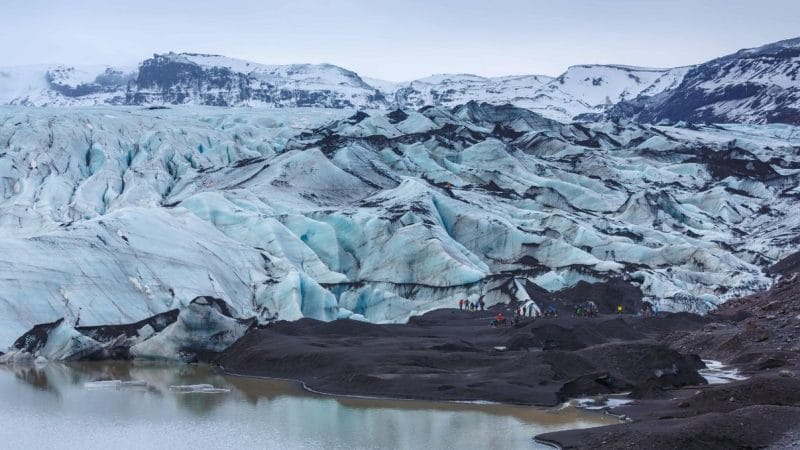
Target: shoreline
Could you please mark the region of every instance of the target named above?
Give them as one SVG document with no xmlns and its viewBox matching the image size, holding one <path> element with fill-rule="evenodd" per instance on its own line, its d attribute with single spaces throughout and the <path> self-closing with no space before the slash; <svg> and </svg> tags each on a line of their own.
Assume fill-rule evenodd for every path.
<svg viewBox="0 0 800 450">
<path fill-rule="evenodd" d="M 541 412 L 549 413 L 556 412 L 571 408 L 587 413 L 610 416 L 624 423 L 624 415 L 618 415 L 611 412 L 612 407 L 606 407 L 595 409 L 588 408 L 583 406 L 569 404 L 579 398 L 570 399 L 556 406 L 545 406 L 525 404 L 498 402 L 486 400 L 445 400 L 411 397 L 368 396 L 355 394 L 343 394 L 320 391 L 310 387 L 303 380 L 243 374 L 231 372 L 218 366 L 211 366 L 219 368 L 224 376 L 249 379 L 286 382 L 297 385 L 308 393 L 327 397 L 362 400 L 414 402 L 455 405 L 492 406 L 499 406 L 525 408 L 533 408 Z"/>
<path fill-rule="evenodd" d="M 274 378 L 298 382 L 307 391 L 324 395 L 354 398 L 527 406 L 546 410 L 583 397 L 626 394 L 634 402 L 601 409 L 621 423 L 613 425 L 553 432 L 531 437 L 537 442 L 556 448 L 622 447 L 647 442 L 654 448 L 697 448 L 697 442 L 708 442 L 707 449 L 772 444 L 800 421 L 800 383 L 794 371 L 800 364 L 800 356 L 789 348 L 800 333 L 800 307 L 793 302 L 800 290 L 799 283 L 776 285 L 772 290 L 730 303 L 704 317 L 679 312 L 655 318 L 609 315 L 592 318 L 563 317 L 555 319 L 524 320 L 518 325 L 492 328 L 485 324 L 498 311 L 470 312 L 449 309 L 430 312 L 401 325 L 383 325 L 360 323 L 325 323 L 306 319 L 299 322 L 279 322 L 250 332 L 216 359 L 227 375 L 260 378 Z M 719 384 L 708 383 L 699 373 L 703 368 L 717 367 L 739 375 Z M 775 308 L 786 313 L 776 315 L 770 311 Z"/>
<path fill-rule="evenodd" d="M 553 448 L 557 450 L 563 450 L 563 449 L 556 441 L 552 441 L 540 438 L 534 436 L 533 439 L 534 442 Z"/>
<path fill-rule="evenodd" d="M 704 320 L 680 314 L 662 319 L 641 319 L 630 316 L 605 315 L 599 318 L 574 318 L 525 320 L 516 326 L 489 327 L 488 322 L 497 312 L 472 313 L 455 310 L 437 310 L 402 325 L 321 322 L 305 319 L 298 322 L 281 322 L 254 330 L 223 353 L 217 361 L 227 371 L 239 375 L 299 380 L 316 391 L 338 394 L 443 401 L 486 402 L 550 408 L 577 397 L 625 393 L 654 375 L 624 361 L 629 351 L 643 358 L 653 358 L 654 367 L 676 367 L 676 372 L 661 380 L 664 384 L 679 386 L 706 381 L 695 372 L 703 366 L 698 358 L 674 352 L 655 338 L 667 328 L 698 328 Z M 609 333 L 598 332 L 596 327 Z"/>
<path fill-rule="evenodd" d="M 305 391 L 313 394 L 331 397 L 371 400 L 401 401 L 418 402 L 425 402 L 474 405 L 497 405 L 508 406 L 531 407 L 542 408 L 535 405 L 530 405 L 506 403 L 481 400 L 434 400 L 422 398 L 403 397 L 370 396 L 354 394 L 344 394 L 320 391 L 310 387 L 303 381 L 299 379 L 294 379 L 234 373 L 220 367 L 224 375 L 235 377 L 266 380 L 288 382 L 297 384 Z"/>
</svg>

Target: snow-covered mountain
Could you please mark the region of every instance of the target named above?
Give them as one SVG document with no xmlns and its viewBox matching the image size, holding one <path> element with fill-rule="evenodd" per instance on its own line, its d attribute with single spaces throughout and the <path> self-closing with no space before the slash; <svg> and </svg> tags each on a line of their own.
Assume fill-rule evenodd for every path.
<svg viewBox="0 0 800 450">
<path fill-rule="evenodd" d="M 291 107 L 362 108 L 377 108 L 386 106 L 381 93 L 364 82 L 353 72 L 329 64 L 313 65 L 305 64 L 274 66 L 260 64 L 214 55 L 168 53 L 145 60 L 135 69 L 121 69 L 104 66 L 95 67 L 39 66 L 5 69 L 0 69 L 0 99 L 3 103 L 34 106 L 146 105 L 188 104 L 218 106 Z"/>
<path fill-rule="evenodd" d="M 625 99 L 610 112 L 612 116 L 629 118 L 646 122 L 658 122 L 662 120 L 715 123 L 741 122 L 748 123 L 770 123 L 774 122 L 800 124 L 800 37 L 775 43 L 752 49 L 747 49 L 693 67 L 670 88 L 660 92 L 643 92 L 635 99 Z"/>
<path fill-rule="evenodd" d="M 165 104 L 190 104 L 222 106 L 313 107 L 344 108 L 375 108 L 385 106 L 382 94 L 364 82 L 356 73 L 328 64 L 317 65 L 303 64 L 280 66 L 263 65 L 214 55 L 172 54 L 158 55 L 141 63 L 136 81 L 129 86 L 125 103 L 136 105 Z"/>
<path fill-rule="evenodd" d="M 772 278 L 763 270 L 779 258 L 798 250 L 800 226 L 800 129 L 786 125 L 644 126 L 624 121 L 566 125 L 521 108 L 470 102 L 461 106 L 370 112 L 342 109 L 261 109 L 190 107 L 155 109 L 128 106 L 80 108 L 0 107 L 0 344 L 9 344 L 34 324 L 66 318 L 83 326 L 128 323 L 189 305 L 194 298 L 208 295 L 226 301 L 240 318 L 361 317 L 378 322 L 402 321 L 415 313 L 456 304 L 459 298 L 483 299 L 488 304 L 541 297 L 545 293 L 578 288 L 590 295 L 613 295 L 620 284 L 660 300 L 661 309 L 704 311 L 723 300 L 767 287 Z M 350 83 L 346 89 L 360 89 L 358 80 L 333 70 Z M 153 95 L 171 94 L 154 83 Z"/>
<path fill-rule="evenodd" d="M 439 106 L 453 106 L 466 103 L 471 100 L 479 100 L 497 104 L 510 103 L 516 99 L 528 98 L 536 95 L 537 91 L 554 78 L 538 75 L 489 78 L 466 74 L 455 75 L 441 74 L 405 83 L 379 84 L 393 106 L 417 109 L 428 105 Z"/>
<path fill-rule="evenodd" d="M 106 66 L 90 67 L 41 66 L 0 71 L 0 99 L 3 103 L 38 106 L 94 105 L 155 105 L 186 104 L 220 106 L 355 108 L 366 109 L 421 108 L 425 106 L 454 106 L 474 101 L 496 104 L 512 104 L 538 112 L 547 117 L 566 122 L 584 114 L 601 114 L 618 101 L 631 99 L 644 92 L 657 93 L 679 82 L 686 69 L 661 70 L 620 66 L 574 66 L 558 78 L 537 75 L 488 78 L 472 75 L 437 75 L 405 83 L 395 83 L 372 79 L 362 79 L 356 73 L 331 65 L 305 65 L 271 66 L 213 55 L 183 54 L 170 53 L 153 57 L 141 63 L 138 69 L 120 69 Z"/>
<path fill-rule="evenodd" d="M 76 67 L 60 65 L 51 66 L 39 65 L 9 68 L 0 68 L 0 103 L 36 106 L 80 106 L 108 104 L 113 105 L 124 104 L 128 83 L 136 77 L 136 68 L 119 68 L 108 66 L 88 66 Z"/>
<path fill-rule="evenodd" d="M 456 106 L 472 100 L 497 104 L 511 104 L 531 110 L 566 123 L 579 116 L 589 114 L 602 114 L 611 106 L 622 100 L 631 99 L 644 92 L 658 93 L 677 84 L 687 69 L 652 69 L 621 66 L 595 65 L 572 66 L 563 74 L 556 78 L 538 75 L 486 78 L 473 75 L 438 75 L 410 82 L 390 85 L 379 84 L 392 107 L 411 108 L 417 109 L 426 106 Z"/>
<path fill-rule="evenodd" d="M 577 65 L 555 78 L 539 75 L 529 75 L 489 78 L 466 74 L 434 76 L 402 83 L 363 78 L 354 72 L 328 64 L 266 65 L 214 55 L 166 53 L 145 60 L 136 68 L 46 66 L 0 69 L 0 103 L 41 106 L 138 105 L 173 105 L 177 104 L 261 107 L 309 107 L 373 109 L 420 108 L 427 106 L 451 107 L 473 101 L 520 106 L 565 123 L 575 120 L 592 121 L 605 114 L 648 122 L 671 121 L 761 123 L 800 123 L 800 81 L 797 76 L 800 65 L 800 42 L 799 38 L 739 52 L 696 66 L 667 69 L 653 69 L 614 65 Z"/>
</svg>

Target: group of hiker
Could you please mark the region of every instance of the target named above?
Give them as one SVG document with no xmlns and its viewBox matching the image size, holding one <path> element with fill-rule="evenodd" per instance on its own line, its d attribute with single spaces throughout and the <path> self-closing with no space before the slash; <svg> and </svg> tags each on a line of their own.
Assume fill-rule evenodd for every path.
<svg viewBox="0 0 800 450">
<path fill-rule="evenodd" d="M 555 317 L 558 315 L 552 315 L 547 312 L 544 313 L 539 310 L 539 308 L 532 302 L 517 306 L 514 310 L 514 315 L 511 321 L 512 324 L 516 324 L 521 322 L 523 318 L 539 319 L 545 317 Z M 491 324 L 492 326 L 507 325 L 509 321 L 499 312 Z"/>
<path fill-rule="evenodd" d="M 538 313 L 538 309 L 531 301 L 531 303 L 517 307 L 515 312 L 517 317 L 530 317 L 528 318 L 534 317 L 534 314 Z"/>
<path fill-rule="evenodd" d="M 533 302 L 523 305 L 521 305 L 515 308 L 513 318 L 511 324 L 517 324 L 524 318 L 538 319 L 544 317 L 557 317 L 557 312 L 551 315 L 549 312 L 542 313 Z M 498 312 L 495 318 L 491 323 L 492 326 L 508 325 L 508 319 L 503 316 L 502 312 Z"/>
<path fill-rule="evenodd" d="M 465 299 L 458 300 L 459 310 L 474 311 L 485 311 L 485 302 L 481 299 L 477 301 L 473 302 Z"/>
<path fill-rule="evenodd" d="M 597 305 L 592 301 L 587 301 L 577 305 L 574 314 L 575 317 L 597 317 L 599 313 Z"/>
<path fill-rule="evenodd" d="M 491 323 L 492 326 L 498 326 L 518 323 L 524 318 L 530 318 L 534 319 L 545 318 L 558 318 L 559 314 L 558 310 L 553 303 L 540 310 L 534 302 L 529 301 L 517 306 L 513 311 L 513 318 L 510 320 L 504 316 L 502 312 L 499 311 Z M 574 310 L 573 317 L 580 317 L 593 318 L 598 317 L 599 313 L 598 305 L 594 301 L 588 300 L 576 305 Z M 486 306 L 483 299 L 472 301 L 465 299 L 459 299 L 458 304 L 459 310 L 466 311 L 486 311 Z M 644 318 L 653 317 L 658 317 L 658 308 L 652 303 L 644 300 L 640 316 Z M 616 315 L 622 315 L 624 311 L 622 304 L 618 304 L 615 309 Z"/>
</svg>

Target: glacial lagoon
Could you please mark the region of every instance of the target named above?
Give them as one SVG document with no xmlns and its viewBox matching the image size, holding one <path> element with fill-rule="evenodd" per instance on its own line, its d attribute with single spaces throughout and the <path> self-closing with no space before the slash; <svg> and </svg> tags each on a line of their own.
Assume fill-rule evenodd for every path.
<svg viewBox="0 0 800 450">
<path fill-rule="evenodd" d="M 455 403 L 334 397 L 308 392 L 295 382 L 226 376 L 214 368 L 203 365 L 187 365 L 124 363 L 80 363 L 25 367 L 0 366 L 0 446 L 5 449 L 50 448 L 128 448 L 167 449 L 236 448 L 325 449 L 473 449 L 544 448 L 531 438 L 536 434 L 563 429 L 590 427 L 616 423 L 614 417 L 571 407 L 550 409 L 492 404 Z"/>
</svg>

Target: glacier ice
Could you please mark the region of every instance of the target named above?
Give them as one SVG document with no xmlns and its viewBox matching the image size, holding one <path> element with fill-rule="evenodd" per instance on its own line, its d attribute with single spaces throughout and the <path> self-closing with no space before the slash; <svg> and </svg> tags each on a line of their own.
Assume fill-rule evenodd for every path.
<svg viewBox="0 0 800 450">
<path fill-rule="evenodd" d="M 90 334 L 84 327 L 132 323 L 172 311 L 181 311 L 176 323 L 144 324 L 117 344 L 142 356 L 171 357 L 180 352 L 188 334 L 204 327 L 224 334 L 223 344 L 242 332 L 241 319 L 275 320 L 351 318 L 394 323 L 431 309 L 455 306 L 460 298 L 484 298 L 485 303 L 537 301 L 537 291 L 557 291 L 580 283 L 620 279 L 638 286 L 645 295 L 659 299 L 661 310 L 705 311 L 726 299 L 767 287 L 771 280 L 762 269 L 796 248 L 800 219 L 797 215 L 800 135 L 795 127 L 779 125 L 654 126 L 623 122 L 563 125 L 523 109 L 472 103 L 450 109 L 438 107 L 392 112 L 299 109 L 241 110 L 184 107 L 162 110 L 115 107 L 61 109 L 0 107 L 0 290 L 0 344 L 7 345 L 33 326 L 65 319 L 64 338 L 75 330 L 86 338 L 78 350 L 53 343 L 47 354 L 57 359 L 93 346 L 91 340 L 107 351 L 114 345 L 101 334 Z M 228 303 L 230 315 L 196 310 L 191 300 L 208 295 Z"/>
<path fill-rule="evenodd" d="M 38 325 L 20 337 L 10 351 L 0 356 L 0 363 L 23 363 L 27 364 L 45 361 L 59 360 L 64 361 L 84 359 L 95 359 L 103 356 L 104 349 L 102 344 L 78 331 L 62 318 L 54 322 Z"/>
<path fill-rule="evenodd" d="M 227 302 L 211 297 L 198 297 L 180 311 L 176 321 L 157 334 L 134 345 L 130 349 L 131 357 L 138 359 L 195 361 L 199 355 L 218 353 L 224 350 L 241 337 L 255 323 L 253 318 L 244 319 L 236 317 Z"/>
<path fill-rule="evenodd" d="M 211 297 L 198 297 L 179 310 L 173 310 L 155 315 L 136 323 L 93 326 L 71 325 L 63 318 L 55 322 L 37 325 L 17 339 L 6 354 L 0 354 L 0 364 L 27 364 L 53 361 L 96 360 L 112 358 L 194 362 L 198 360 L 207 360 L 224 350 L 248 331 L 258 321 L 256 317 L 240 318 L 232 311 L 231 306 L 223 300 Z M 89 384 L 88 389 L 143 387 L 136 381 L 105 380 Z"/>
</svg>

